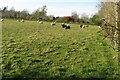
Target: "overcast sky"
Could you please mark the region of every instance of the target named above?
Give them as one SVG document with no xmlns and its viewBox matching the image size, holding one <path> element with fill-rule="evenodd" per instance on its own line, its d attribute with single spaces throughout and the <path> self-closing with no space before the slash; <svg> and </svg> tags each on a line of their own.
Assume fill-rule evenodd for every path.
<svg viewBox="0 0 120 80">
<path fill-rule="evenodd" d="M 0 0 L 0 8 L 3 8 L 4 6 L 8 6 L 8 10 L 9 9 L 12 7 L 14 7 L 15 10 L 20 11 L 24 9 L 27 9 L 30 13 L 32 12 L 38 8 L 43 7 L 41 6 L 46 5 L 47 7 L 47 13 L 48 15 L 61 16 L 70 16 L 73 11 L 75 11 L 80 15 L 84 13 L 89 14 L 87 15 L 91 15 L 97 12 L 97 8 L 96 7 L 99 1 L 100 0 Z"/>
</svg>

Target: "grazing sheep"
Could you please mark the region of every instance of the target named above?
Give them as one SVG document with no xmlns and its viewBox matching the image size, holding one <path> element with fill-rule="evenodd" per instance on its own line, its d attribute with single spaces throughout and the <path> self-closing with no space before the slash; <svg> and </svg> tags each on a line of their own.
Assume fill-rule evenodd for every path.
<svg viewBox="0 0 120 80">
<path fill-rule="evenodd" d="M 43 22 L 41 21 L 38 23 L 43 24 Z"/>
<path fill-rule="evenodd" d="M 64 23 L 61 24 L 62 28 L 66 28 L 68 26 Z"/>
<path fill-rule="evenodd" d="M 101 28 L 99 25 L 98 28 Z"/>
<path fill-rule="evenodd" d="M 85 28 L 85 25 L 80 25 L 80 28 Z"/>
<path fill-rule="evenodd" d="M 80 28 L 84 28 L 88 27 L 88 25 L 80 25 Z"/>
<path fill-rule="evenodd" d="M 82 28 L 86 28 L 85 24 L 84 26 L 83 24 Z"/>
<path fill-rule="evenodd" d="M 39 19 L 37 22 L 39 23 Z"/>
<path fill-rule="evenodd" d="M 51 24 L 53 27 L 56 23 L 57 22 L 52 22 Z"/>
<path fill-rule="evenodd" d="M 70 25 L 68 24 L 67 24 L 65 29 L 70 29 Z"/>
<path fill-rule="evenodd" d="M 17 20 L 17 22 L 20 22 L 20 20 Z"/>
<path fill-rule="evenodd" d="M 115 57 L 114 55 L 113 59 L 117 58 Z"/>
<path fill-rule="evenodd" d="M 1 19 L 0 21 L 3 22 L 4 20 L 5 19 Z"/>
<path fill-rule="evenodd" d="M 22 19 L 21 22 L 24 22 L 24 19 Z"/>
<path fill-rule="evenodd" d="M 84 27 L 82 26 L 84 25 L 80 25 L 80 28 Z"/>
</svg>

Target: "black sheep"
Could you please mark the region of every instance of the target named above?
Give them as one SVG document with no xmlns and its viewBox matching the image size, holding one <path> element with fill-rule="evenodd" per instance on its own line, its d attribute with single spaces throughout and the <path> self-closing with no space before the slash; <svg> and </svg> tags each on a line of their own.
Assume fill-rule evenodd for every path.
<svg viewBox="0 0 120 80">
<path fill-rule="evenodd" d="M 81 29 L 83 25 L 80 25 L 80 27 Z"/>
<path fill-rule="evenodd" d="M 70 29 L 70 26 L 68 24 L 65 29 Z"/>
<path fill-rule="evenodd" d="M 68 26 L 63 23 L 61 24 L 62 28 L 66 28 Z"/>
</svg>

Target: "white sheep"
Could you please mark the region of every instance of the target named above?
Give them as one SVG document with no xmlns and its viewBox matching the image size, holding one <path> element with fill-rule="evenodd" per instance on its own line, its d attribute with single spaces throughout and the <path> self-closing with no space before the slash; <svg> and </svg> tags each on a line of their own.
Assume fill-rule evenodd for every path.
<svg viewBox="0 0 120 80">
<path fill-rule="evenodd" d="M 3 22 L 4 20 L 5 19 L 1 19 L 0 21 Z"/>
<path fill-rule="evenodd" d="M 101 28 L 99 25 L 98 28 Z"/>
<path fill-rule="evenodd" d="M 22 19 L 21 22 L 24 22 L 24 19 Z"/>
<path fill-rule="evenodd" d="M 20 20 L 17 20 L 17 22 L 20 22 Z"/>
<path fill-rule="evenodd" d="M 43 22 L 41 21 L 38 23 L 43 24 Z"/>
<path fill-rule="evenodd" d="M 36 21 L 39 23 L 39 20 Z"/>
</svg>

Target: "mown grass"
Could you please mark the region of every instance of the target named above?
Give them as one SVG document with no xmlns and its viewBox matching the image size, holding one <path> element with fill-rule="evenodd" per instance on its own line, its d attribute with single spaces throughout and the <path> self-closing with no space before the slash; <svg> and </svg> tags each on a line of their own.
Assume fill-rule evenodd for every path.
<svg viewBox="0 0 120 80">
<path fill-rule="evenodd" d="M 2 32 L 3 30 L 2 37 L 2 70 L 3 78 L 33 78 L 52 79 L 50 80 L 57 79 L 70 79 L 91 78 L 118 78 L 119 76 L 118 70 L 117 51 L 114 51 L 111 47 L 109 40 L 103 40 L 103 38 L 102 34 L 97 32 L 101 29 L 95 26 L 91 26 L 85 29 L 80 29 L 78 24 L 71 24 L 71 28 L 70 30 L 66 30 L 61 28 L 60 23 L 58 23 L 54 26 L 51 26 L 49 22 L 44 22 L 44 24 L 40 24 L 35 21 L 25 21 L 24 23 L 18 22 L 15 20 L 4 19 L 6 20 L 3 23 L 3 27 Z"/>
</svg>

